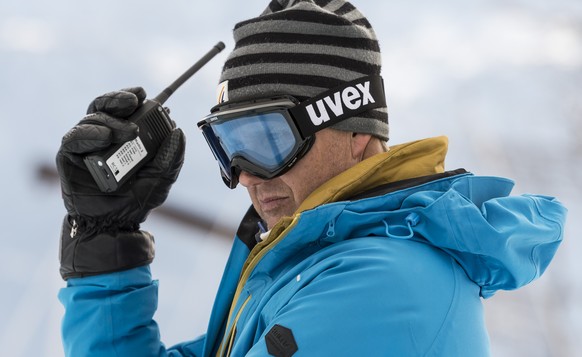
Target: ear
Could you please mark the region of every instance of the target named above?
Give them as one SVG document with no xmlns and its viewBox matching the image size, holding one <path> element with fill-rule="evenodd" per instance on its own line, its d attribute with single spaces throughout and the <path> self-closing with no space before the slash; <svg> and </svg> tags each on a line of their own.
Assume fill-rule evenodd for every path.
<svg viewBox="0 0 582 357">
<path fill-rule="evenodd" d="M 356 161 L 361 161 L 365 159 L 365 155 L 366 149 L 370 141 L 372 136 L 370 134 L 352 133 L 351 138 L 351 150 L 352 158 L 358 160 Z"/>
</svg>

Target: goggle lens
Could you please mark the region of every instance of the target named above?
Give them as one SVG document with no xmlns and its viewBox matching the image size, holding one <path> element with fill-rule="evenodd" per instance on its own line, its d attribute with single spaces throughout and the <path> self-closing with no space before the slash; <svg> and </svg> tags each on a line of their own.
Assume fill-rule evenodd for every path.
<svg viewBox="0 0 582 357">
<path fill-rule="evenodd" d="M 265 113 L 232 120 L 227 120 L 211 124 L 212 129 L 216 137 L 229 160 L 238 156 L 243 158 L 254 164 L 259 166 L 267 170 L 274 170 L 279 168 L 289 157 L 293 152 L 296 144 L 296 138 L 285 117 L 280 113 Z"/>
</svg>

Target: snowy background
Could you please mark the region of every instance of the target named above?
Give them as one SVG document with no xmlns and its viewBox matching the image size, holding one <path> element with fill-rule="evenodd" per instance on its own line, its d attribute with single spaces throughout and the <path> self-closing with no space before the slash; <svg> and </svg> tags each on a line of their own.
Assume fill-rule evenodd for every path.
<svg viewBox="0 0 582 357">
<path fill-rule="evenodd" d="M 160 282 L 160 302 L 157 316 L 163 339 L 168 345 L 203 334 L 230 243 L 220 232 L 233 230 L 249 203 L 244 189 L 230 191 L 222 184 L 214 162 L 194 124 L 211 108 L 222 62 L 233 46 L 231 30 L 236 22 L 260 14 L 268 0 L 171 1 L 163 3 L 132 0 L 121 1 L 25 0 L 0 3 L 0 136 L 1 183 L 0 314 L 0 345 L 5 356 L 61 356 L 60 320 L 64 311 L 55 296 L 64 284 L 58 274 L 58 240 L 63 210 L 57 181 L 50 175 L 61 136 L 83 116 L 87 105 L 97 94 L 139 84 L 153 97 L 221 39 L 228 47 L 189 81 L 166 104 L 172 108 L 172 116 L 188 135 L 187 159 L 180 178 L 167 201 L 167 207 L 210 219 L 210 229 L 197 229 L 155 211 L 144 226 L 157 237 L 157 257 L 152 269 Z M 516 292 L 501 292 L 485 303 L 494 356 L 575 356 L 582 348 L 582 247 L 581 236 L 582 128 L 582 0 L 497 0 L 387 1 L 353 0 L 374 26 L 383 48 L 383 74 L 387 86 L 392 144 L 443 134 L 450 136 L 449 169 L 463 167 L 478 174 L 506 176 L 517 180 L 516 193 L 541 193 L 559 197 L 570 209 L 566 238 L 552 265 L 541 279 Z"/>
</svg>

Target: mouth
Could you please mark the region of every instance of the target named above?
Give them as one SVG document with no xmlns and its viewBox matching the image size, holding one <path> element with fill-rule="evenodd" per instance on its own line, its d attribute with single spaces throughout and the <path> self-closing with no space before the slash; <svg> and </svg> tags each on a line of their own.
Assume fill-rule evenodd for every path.
<svg viewBox="0 0 582 357">
<path fill-rule="evenodd" d="M 287 198 L 288 197 L 280 196 L 273 196 L 271 197 L 267 197 L 259 200 L 261 207 L 263 211 L 271 211 L 276 209 L 282 205 Z"/>
</svg>

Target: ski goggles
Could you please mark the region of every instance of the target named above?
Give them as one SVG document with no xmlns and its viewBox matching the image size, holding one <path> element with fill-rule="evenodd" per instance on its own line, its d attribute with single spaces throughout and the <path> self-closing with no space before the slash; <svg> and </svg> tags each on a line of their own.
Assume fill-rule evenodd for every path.
<svg viewBox="0 0 582 357">
<path fill-rule="evenodd" d="M 342 85 L 301 102 L 291 96 L 284 95 L 237 102 L 229 101 L 211 108 L 211 113 L 196 124 L 202 132 L 219 165 L 223 180 L 230 189 L 237 187 L 239 175 L 243 171 L 263 179 L 271 179 L 285 173 L 310 150 L 315 140 L 315 132 L 371 109 L 385 106 L 385 98 L 381 76 L 368 76 Z"/>
</svg>

